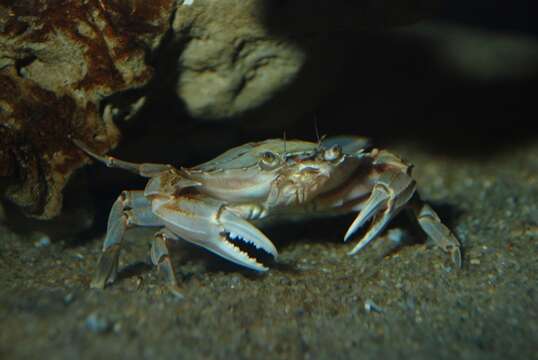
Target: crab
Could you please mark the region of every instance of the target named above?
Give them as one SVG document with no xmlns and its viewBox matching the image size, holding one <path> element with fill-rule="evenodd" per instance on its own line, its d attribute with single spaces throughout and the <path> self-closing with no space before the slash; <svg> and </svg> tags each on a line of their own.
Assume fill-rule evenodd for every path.
<svg viewBox="0 0 538 360">
<path fill-rule="evenodd" d="M 267 271 L 267 267 L 238 246 L 238 242 L 245 242 L 277 258 L 277 250 L 269 238 L 257 227 L 277 219 L 295 219 L 351 213 L 358 214 L 344 235 L 344 241 L 352 239 L 359 229 L 370 221 L 370 226 L 348 255 L 355 254 L 380 235 L 394 217 L 402 210 L 409 212 L 436 246 L 449 253 L 454 263 L 461 268 L 460 243 L 431 207 L 420 199 L 416 189 L 416 182 L 411 175 L 412 166 L 387 150 L 372 149 L 365 138 L 356 136 L 337 136 L 316 142 L 276 139 L 248 143 L 231 149 L 210 161 L 190 168 L 150 163 L 135 164 L 95 153 L 80 141 L 73 139 L 74 143 L 87 154 L 111 167 L 128 170 L 150 179 L 144 190 L 123 191 L 114 203 L 110 212 L 107 230 L 96 272 L 90 286 L 102 289 L 115 280 L 118 270 L 118 259 L 125 231 L 131 226 L 145 226 L 158 228 L 153 239 L 150 252 L 151 261 L 164 275 L 166 283 L 172 292 L 181 296 L 168 246 L 170 241 L 182 239 L 202 247 L 236 264 L 258 271 Z"/>
</svg>

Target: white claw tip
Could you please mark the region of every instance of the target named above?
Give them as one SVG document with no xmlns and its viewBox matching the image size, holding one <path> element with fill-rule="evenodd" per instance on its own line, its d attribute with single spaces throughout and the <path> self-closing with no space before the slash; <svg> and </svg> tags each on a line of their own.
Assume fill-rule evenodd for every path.
<svg viewBox="0 0 538 360">
<path fill-rule="evenodd" d="M 359 242 L 352 250 L 348 252 L 349 257 L 350 256 L 354 255 L 358 252 L 362 250 L 367 244 L 369 242 Z"/>
</svg>

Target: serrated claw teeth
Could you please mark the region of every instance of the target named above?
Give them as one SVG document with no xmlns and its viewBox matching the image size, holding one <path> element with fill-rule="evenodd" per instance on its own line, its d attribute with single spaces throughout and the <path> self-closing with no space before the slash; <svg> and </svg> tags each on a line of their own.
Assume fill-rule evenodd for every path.
<svg viewBox="0 0 538 360">
<path fill-rule="evenodd" d="M 248 254 L 232 243 L 227 240 L 225 236 L 223 236 L 216 249 L 212 250 L 221 256 L 239 265 L 244 266 L 251 269 L 259 271 L 266 271 L 269 269 L 260 263 L 254 258 L 250 257 Z"/>
<path fill-rule="evenodd" d="M 242 239 L 238 234 L 231 232 L 230 231 L 228 237 L 231 239 Z"/>
<path fill-rule="evenodd" d="M 261 249 L 270 254 L 276 258 L 278 256 L 278 252 L 273 244 L 262 232 L 245 220 L 236 215 L 230 211 L 224 210 L 220 217 L 220 221 L 222 224 L 230 239 L 238 239 L 252 245 L 258 249 Z"/>
<path fill-rule="evenodd" d="M 257 249 L 261 249 L 266 250 L 260 246 L 259 241 L 254 241 L 248 238 L 244 238 L 244 237 L 236 233 L 232 232 L 228 232 L 228 238 L 231 240 L 237 240 L 253 246 Z"/>
</svg>

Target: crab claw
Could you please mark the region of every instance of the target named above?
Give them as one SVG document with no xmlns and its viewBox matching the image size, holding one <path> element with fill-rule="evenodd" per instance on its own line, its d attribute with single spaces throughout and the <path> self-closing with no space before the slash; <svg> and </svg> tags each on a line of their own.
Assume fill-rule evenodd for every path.
<svg viewBox="0 0 538 360">
<path fill-rule="evenodd" d="M 372 225 L 368 231 L 355 247 L 347 255 L 353 255 L 362 250 L 365 246 L 379 235 L 385 228 L 388 223 L 394 215 L 393 211 L 390 209 L 386 209 L 382 216 L 380 218 L 376 217 Z"/>
<path fill-rule="evenodd" d="M 255 227 L 219 203 L 200 197 L 186 196 L 177 198 L 154 207 L 155 214 L 165 221 L 166 228 L 181 238 L 204 248 L 222 257 L 239 265 L 258 271 L 265 271 L 269 269 L 242 250 L 230 240 L 236 239 L 261 249 L 275 257 L 278 255 L 277 250 L 269 239 Z"/>
<path fill-rule="evenodd" d="M 365 207 L 362 209 L 357 217 L 350 226 L 346 233 L 344 237 L 344 241 L 346 241 L 362 226 L 379 211 L 380 208 L 385 205 L 390 196 L 388 192 L 384 187 L 380 185 L 376 185 L 373 190 L 369 198 L 366 203 Z M 354 249 L 354 252 L 359 251 Z M 365 243 L 361 248 L 365 245 Z"/>
<path fill-rule="evenodd" d="M 415 183 L 413 179 L 405 173 L 401 172 L 385 172 L 378 180 L 377 184 L 373 187 L 372 192 L 356 219 L 352 224 L 346 234 L 344 240 L 346 240 L 361 226 L 372 217 L 374 218 L 370 227 L 367 232 L 355 247 L 348 254 L 353 255 L 362 249 L 382 232 L 388 224 L 409 201 L 415 192 Z"/>
<path fill-rule="evenodd" d="M 259 230 L 251 224 L 229 210 L 223 209 L 218 219 L 225 231 L 226 232 L 220 234 L 220 241 L 211 243 L 205 246 L 209 250 L 224 258 L 237 264 L 258 271 L 266 271 L 269 269 L 258 262 L 255 258 L 251 257 L 244 251 L 229 241 L 229 239 L 238 240 L 252 245 L 257 249 L 261 249 L 270 254 L 275 258 L 279 255 L 272 242 Z"/>
</svg>

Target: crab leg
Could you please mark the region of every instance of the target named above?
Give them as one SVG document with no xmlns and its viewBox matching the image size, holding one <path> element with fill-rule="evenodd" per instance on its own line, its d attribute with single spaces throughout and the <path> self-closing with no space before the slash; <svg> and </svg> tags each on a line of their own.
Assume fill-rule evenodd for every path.
<svg viewBox="0 0 538 360">
<path fill-rule="evenodd" d="M 152 177 L 162 172 L 173 168 L 171 165 L 163 164 L 148 163 L 144 163 L 138 164 L 125 161 L 115 158 L 111 156 L 103 156 L 99 155 L 92 151 L 81 141 L 76 139 L 72 139 L 73 143 L 88 155 L 99 161 L 103 163 L 108 167 L 113 168 L 118 168 L 126 170 L 137 174 L 144 177 Z"/>
<path fill-rule="evenodd" d="M 419 224 L 422 229 L 434 243 L 436 245 L 451 255 L 451 259 L 457 266 L 461 268 L 462 264 L 460 247 L 460 243 L 450 230 L 442 223 L 439 217 L 429 205 L 421 202 L 417 195 L 416 200 L 409 207 L 413 212 Z"/>
<path fill-rule="evenodd" d="M 182 298 L 183 297 L 180 291 L 176 277 L 175 272 L 169 253 L 167 242 L 168 239 L 179 240 L 177 236 L 167 229 L 163 229 L 156 233 L 153 241 L 150 254 L 151 254 L 151 259 L 153 264 L 158 267 L 159 272 L 162 273 L 166 283 L 171 292 L 178 298 Z"/>
<path fill-rule="evenodd" d="M 103 288 L 109 282 L 113 282 L 117 274 L 118 260 L 122 242 L 126 229 L 132 225 L 153 226 L 157 226 L 162 225 L 162 222 L 152 214 L 149 200 L 145 198 L 142 191 L 123 191 L 114 203 L 109 215 L 105 240 L 103 244 L 102 253 L 98 261 L 97 271 L 90 285 L 93 288 Z"/>
<path fill-rule="evenodd" d="M 229 239 L 237 239 L 253 245 L 276 257 L 277 251 L 273 244 L 264 234 L 251 224 L 234 213 L 220 202 L 190 194 L 177 197 L 171 200 L 167 199 L 154 200 L 153 212 L 162 219 L 168 229 L 181 238 L 204 248 L 226 259 L 243 266 L 260 271 L 267 271 L 266 267 L 259 263 L 232 243 Z"/>
</svg>

